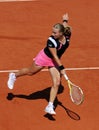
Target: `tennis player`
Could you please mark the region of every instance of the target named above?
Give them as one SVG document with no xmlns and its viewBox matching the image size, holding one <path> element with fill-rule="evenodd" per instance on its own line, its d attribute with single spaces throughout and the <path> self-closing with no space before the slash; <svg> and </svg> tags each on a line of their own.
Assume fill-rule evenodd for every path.
<svg viewBox="0 0 99 130">
<path fill-rule="evenodd" d="M 48 67 L 50 73 L 52 78 L 53 84 L 53 85 L 50 92 L 50 97 L 49 102 L 46 108 L 45 107 L 45 112 L 50 114 L 55 115 L 56 113 L 54 109 L 54 101 L 57 95 L 58 90 L 60 83 L 61 75 L 65 74 L 65 70 L 63 65 L 60 59 L 63 54 L 66 50 L 68 48 L 71 35 L 71 29 L 68 25 L 68 22 L 69 18 L 67 13 L 63 15 L 63 22 L 62 24 L 58 23 L 54 25 L 52 29 L 52 33 L 50 37 L 48 38 L 47 43 L 45 48 L 38 53 L 38 54 L 33 60 L 32 66 L 31 66 L 28 68 L 24 68 L 15 73 L 11 73 L 9 74 L 9 78 L 7 84 L 9 89 L 13 89 L 16 79 L 22 76 L 27 75 L 31 76 L 35 74 L 41 70 L 45 67 Z"/>
</svg>

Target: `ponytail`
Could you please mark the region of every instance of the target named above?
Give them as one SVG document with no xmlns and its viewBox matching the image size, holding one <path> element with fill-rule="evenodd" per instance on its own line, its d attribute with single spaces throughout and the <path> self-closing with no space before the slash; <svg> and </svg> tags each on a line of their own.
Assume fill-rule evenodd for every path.
<svg viewBox="0 0 99 130">
<path fill-rule="evenodd" d="M 65 27 L 64 34 L 65 35 L 70 37 L 71 35 L 71 28 L 72 27 L 69 26 Z"/>
</svg>

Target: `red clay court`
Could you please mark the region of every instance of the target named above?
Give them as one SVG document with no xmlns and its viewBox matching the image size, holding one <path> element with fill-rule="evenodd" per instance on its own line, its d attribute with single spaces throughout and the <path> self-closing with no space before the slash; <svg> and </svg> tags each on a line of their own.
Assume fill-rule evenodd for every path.
<svg viewBox="0 0 99 130">
<path fill-rule="evenodd" d="M 99 42 L 98 38 L 99 32 L 99 4 L 98 0 L 94 1 L 90 0 L 82 0 L 84 1 L 77 0 L 73 1 L 67 0 L 56 0 L 52 1 L 44 0 L 37 0 L 39 1 L 11 2 L 0 2 L 0 50 L 1 54 L 0 59 L 0 89 L 1 87 L 0 96 L 0 130 L 64 130 L 99 130 L 99 93 L 98 89 L 99 81 Z M 47 105 L 51 81 L 48 71 L 43 71 L 32 77 L 23 77 L 17 80 L 14 90 L 10 91 L 7 87 L 8 72 L 5 73 L 1 71 L 10 70 L 16 70 L 24 67 L 28 67 L 32 62 L 33 57 L 45 46 L 47 38 L 51 33 L 52 25 L 58 22 L 61 22 L 61 16 L 66 12 L 68 12 L 70 18 L 69 22 L 73 29 L 71 41 L 71 44 L 67 51 L 62 58 L 62 61 L 66 68 L 82 68 L 97 67 L 96 69 L 76 70 L 68 70 L 67 73 L 71 80 L 76 84 L 80 86 L 83 90 L 85 95 L 85 99 L 83 104 L 79 106 L 74 105 L 71 101 L 68 93 L 68 89 L 67 84 L 64 79 L 62 85 L 64 86 L 64 90 L 61 91 L 57 98 L 58 104 L 56 108 L 57 115 L 54 117 L 48 116 L 44 111 L 45 106 Z M 68 114 L 68 111 L 71 115 L 71 118 Z"/>
</svg>

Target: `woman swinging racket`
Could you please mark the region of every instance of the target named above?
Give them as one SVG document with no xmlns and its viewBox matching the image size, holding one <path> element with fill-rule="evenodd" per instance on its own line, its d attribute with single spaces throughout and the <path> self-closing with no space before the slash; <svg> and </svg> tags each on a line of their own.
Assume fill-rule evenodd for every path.
<svg viewBox="0 0 99 130">
<path fill-rule="evenodd" d="M 41 70 L 45 67 L 47 66 L 51 75 L 53 83 L 53 85 L 50 92 L 50 97 L 49 102 L 46 108 L 45 107 L 45 112 L 50 114 L 55 115 L 56 113 L 54 110 L 54 101 L 57 95 L 59 84 L 60 86 L 60 76 L 64 74 L 65 74 L 64 66 L 62 64 L 60 60 L 61 57 L 67 48 L 68 48 L 71 35 L 71 29 L 68 25 L 68 18 L 69 20 L 68 14 L 64 14 L 63 17 L 63 22 L 62 24 L 58 23 L 54 25 L 52 29 L 52 33 L 50 37 L 48 38 L 46 47 L 42 50 L 39 53 L 33 60 L 32 66 L 31 66 L 28 68 L 24 68 L 15 73 L 11 73 L 9 74 L 9 78 L 7 84 L 9 89 L 13 89 L 16 79 L 22 76 L 27 75 L 31 76 L 35 74 Z"/>
</svg>

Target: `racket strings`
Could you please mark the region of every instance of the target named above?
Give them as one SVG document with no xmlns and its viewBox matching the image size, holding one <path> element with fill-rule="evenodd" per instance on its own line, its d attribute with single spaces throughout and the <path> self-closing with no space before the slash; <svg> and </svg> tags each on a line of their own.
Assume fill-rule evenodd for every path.
<svg viewBox="0 0 99 130">
<path fill-rule="evenodd" d="M 79 87 L 75 85 L 70 82 L 69 81 L 69 85 L 68 83 L 70 90 L 70 92 L 71 100 L 77 105 L 81 104 L 83 100 L 83 92 Z"/>
</svg>

